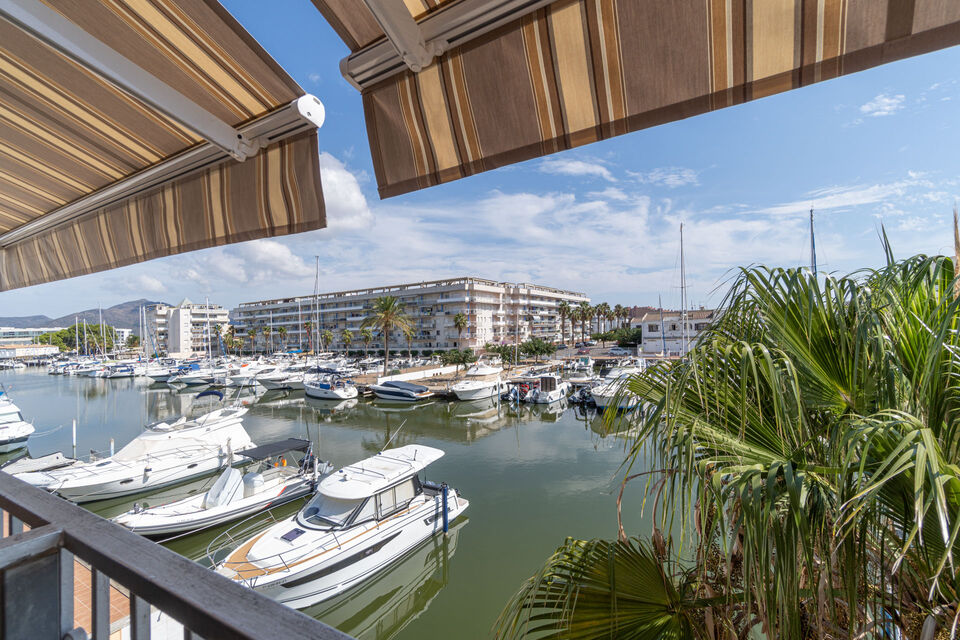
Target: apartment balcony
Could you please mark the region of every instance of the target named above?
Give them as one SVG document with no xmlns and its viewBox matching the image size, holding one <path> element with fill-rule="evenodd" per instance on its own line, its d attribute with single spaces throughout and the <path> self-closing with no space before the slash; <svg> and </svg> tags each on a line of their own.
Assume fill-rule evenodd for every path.
<svg viewBox="0 0 960 640">
<path fill-rule="evenodd" d="M 351 640 L 349 636 L 276 602 L 86 510 L 4 473 L 0 473 L 0 506 L 6 537 L 0 538 L 0 569 L 3 586 L 1 600 L 4 639 L 62 638 L 107 640 L 111 635 L 111 622 L 118 625 L 128 611 L 129 635 L 135 639 L 149 639 L 151 622 L 161 612 L 183 626 L 185 640 L 204 638 L 230 638 L 247 639 L 300 637 L 327 640 Z"/>
</svg>

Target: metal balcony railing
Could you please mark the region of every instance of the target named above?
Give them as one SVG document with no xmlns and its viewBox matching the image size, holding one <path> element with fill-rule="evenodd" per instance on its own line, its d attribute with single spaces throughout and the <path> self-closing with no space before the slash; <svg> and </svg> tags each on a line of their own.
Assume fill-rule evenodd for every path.
<svg viewBox="0 0 960 640">
<path fill-rule="evenodd" d="M 130 637 L 134 640 L 150 640 L 151 605 L 184 626 L 184 640 L 213 639 L 250 639 L 297 637 L 324 640 L 353 640 L 349 636 L 251 590 L 69 502 L 0 471 L 0 517 L 6 537 L 0 538 L 0 618 L 4 640 L 108 639 L 111 633 L 111 594 L 118 591 L 111 581 L 128 592 Z M 75 612 L 74 602 L 80 589 L 89 590 L 89 615 Z M 89 585 L 75 583 L 75 568 L 82 568 L 84 576 L 89 565 Z M 78 626 L 78 618 L 90 619 Z"/>
</svg>

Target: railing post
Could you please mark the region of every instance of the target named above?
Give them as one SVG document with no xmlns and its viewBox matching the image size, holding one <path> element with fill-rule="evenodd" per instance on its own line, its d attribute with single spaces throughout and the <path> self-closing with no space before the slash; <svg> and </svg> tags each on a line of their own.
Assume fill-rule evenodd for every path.
<svg viewBox="0 0 960 640">
<path fill-rule="evenodd" d="M 92 624 L 92 636 L 94 640 L 108 640 L 110 633 L 110 581 L 109 577 L 91 566 L 91 588 L 92 600 L 91 604 Z"/>
<path fill-rule="evenodd" d="M 131 592 L 130 597 L 130 618 L 131 640 L 150 640 L 150 605 L 140 597 Z"/>
<path fill-rule="evenodd" d="M 61 547 L 58 552 L 59 570 L 60 627 L 62 637 L 74 629 L 74 555 Z"/>
</svg>

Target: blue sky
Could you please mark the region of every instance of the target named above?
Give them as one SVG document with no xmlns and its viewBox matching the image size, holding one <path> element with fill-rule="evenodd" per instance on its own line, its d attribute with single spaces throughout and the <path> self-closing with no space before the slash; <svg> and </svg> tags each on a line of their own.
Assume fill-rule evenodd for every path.
<svg viewBox="0 0 960 640">
<path fill-rule="evenodd" d="M 337 290 L 463 275 L 537 283 L 583 291 L 599 302 L 630 304 L 676 304 L 679 299 L 679 224 L 685 228 L 689 298 L 693 304 L 716 304 L 733 267 L 757 263 L 792 266 L 808 262 L 807 209 L 816 207 L 818 255 L 821 269 L 842 272 L 879 264 L 883 258 L 877 234 L 882 221 L 898 256 L 952 251 L 950 213 L 960 191 L 959 48 L 950 49 L 502 169 L 384 201 L 377 197 L 359 94 L 340 77 L 338 62 L 348 51 L 308 0 L 287 0 L 273 4 L 243 0 L 227 0 L 225 6 L 306 90 L 326 104 L 326 122 L 319 134 L 322 174 L 330 227 L 325 230 L 195 252 L 56 283 L 0 294 L 0 315 L 61 314 L 101 303 L 106 306 L 140 296 L 174 302 L 185 296 L 233 306 L 242 301 L 312 292 L 315 255 L 321 256 L 321 290 Z"/>
</svg>

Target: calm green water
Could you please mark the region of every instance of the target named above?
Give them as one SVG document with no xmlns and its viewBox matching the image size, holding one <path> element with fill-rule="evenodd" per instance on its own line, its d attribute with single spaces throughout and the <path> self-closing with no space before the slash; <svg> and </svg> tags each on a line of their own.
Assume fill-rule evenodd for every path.
<svg viewBox="0 0 960 640">
<path fill-rule="evenodd" d="M 466 518 L 457 522 L 449 539 L 435 539 L 387 572 L 336 599 L 308 609 L 307 613 L 365 640 L 456 638 L 486 638 L 504 603 L 567 536 L 613 538 L 616 534 L 616 498 L 623 455 L 623 440 L 599 436 L 598 418 L 575 407 L 555 408 L 438 401 L 411 406 L 363 400 L 340 404 L 304 398 L 302 393 L 247 394 L 240 399 L 250 405 L 244 424 L 256 444 L 289 437 L 304 437 L 318 443 L 319 455 L 338 467 L 376 453 L 392 435 L 391 446 L 418 443 L 443 449 L 447 455 L 427 469 L 428 479 L 447 482 L 471 502 Z M 78 454 L 107 450 L 112 436 L 118 449 L 139 433 L 145 423 L 185 413 L 200 412 L 214 399 L 197 399 L 198 388 L 183 393 L 143 380 L 108 380 L 55 376 L 35 370 L 23 372 L 0 372 L 0 380 L 38 431 L 29 443 L 30 455 L 39 456 L 58 451 L 71 454 L 71 420 L 77 419 Z M 204 563 L 206 546 L 225 527 L 167 543 L 173 550 Z M 639 491 L 627 492 L 624 502 L 624 524 L 628 533 L 640 533 Z M 210 479 L 134 499 L 155 504 L 204 488 Z M 108 517 L 129 509 L 134 498 L 89 504 L 91 509 Z M 290 505 L 277 516 L 294 512 L 298 505 Z"/>
</svg>

